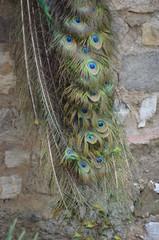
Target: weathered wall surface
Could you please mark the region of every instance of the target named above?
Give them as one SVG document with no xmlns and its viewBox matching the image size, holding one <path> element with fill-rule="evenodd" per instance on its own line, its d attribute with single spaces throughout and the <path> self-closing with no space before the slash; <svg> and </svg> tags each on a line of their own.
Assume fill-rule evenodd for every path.
<svg viewBox="0 0 159 240">
<path fill-rule="evenodd" d="M 118 67 L 117 71 L 118 81 L 118 88 L 117 107 L 122 123 L 125 128 L 127 139 L 131 147 L 132 152 L 138 163 L 138 167 L 140 171 L 140 178 L 139 183 L 135 186 L 139 187 L 141 193 L 140 198 L 140 203 L 136 204 L 135 215 L 139 217 L 135 221 L 136 223 L 129 228 L 127 239 L 159 239 L 159 228 L 157 231 L 156 223 L 150 223 L 159 221 L 159 194 L 154 191 L 154 183 L 159 183 L 159 1 L 157 0 L 121 0 L 112 0 L 113 4 L 112 8 L 115 12 L 115 21 L 114 28 L 117 33 L 119 40 L 117 44 L 119 52 L 118 57 Z"/>
<path fill-rule="evenodd" d="M 159 183 L 159 0 L 112 0 L 112 9 L 115 14 L 115 22 L 113 28 L 119 38 L 117 42 L 118 54 L 118 64 L 116 70 L 116 78 L 118 82 L 116 102 L 115 106 L 125 130 L 126 136 L 132 150 L 132 152 L 137 161 L 140 172 L 140 178 L 139 183 L 134 183 L 141 193 L 139 200 L 134 212 L 134 221 L 127 223 L 123 227 L 127 232 L 126 240 L 144 239 L 147 240 L 159 239 L 158 225 L 159 219 L 159 194 L 154 189 L 154 183 Z M 28 113 L 23 113 L 20 108 L 16 93 L 16 80 L 14 76 L 13 44 L 9 42 L 9 35 L 10 21 L 8 21 L 12 11 L 12 2 L 0 0 L 0 19 L 0 239 L 4 239 L 14 218 L 18 217 L 18 223 L 17 228 L 19 232 L 24 226 L 27 230 L 28 234 L 26 239 L 31 239 L 37 230 L 40 234 L 40 239 L 70 239 L 70 236 L 74 233 L 74 229 L 70 226 L 58 230 L 57 223 L 53 220 L 49 220 L 51 216 L 50 212 L 52 203 L 52 196 L 50 195 L 48 181 L 44 185 L 43 174 L 40 170 L 39 161 L 39 150 L 35 140 L 38 132 L 34 125 L 28 135 L 27 122 Z M 33 125 L 34 119 L 30 118 L 31 125 Z"/>
</svg>

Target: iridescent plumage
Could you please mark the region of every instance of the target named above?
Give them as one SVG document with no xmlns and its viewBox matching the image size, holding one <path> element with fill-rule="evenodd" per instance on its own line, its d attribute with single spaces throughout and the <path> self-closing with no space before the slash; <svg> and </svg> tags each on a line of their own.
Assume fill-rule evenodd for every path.
<svg viewBox="0 0 159 240">
<path fill-rule="evenodd" d="M 84 206 L 91 208 L 92 204 L 100 202 L 104 207 L 109 197 L 109 193 L 113 191 L 115 195 L 121 194 L 128 181 L 129 170 L 126 153 L 117 122 L 116 117 L 113 111 L 114 86 L 111 75 L 111 68 L 114 51 L 114 45 L 113 34 L 111 28 L 112 21 L 111 14 L 107 5 L 100 0 L 55 0 L 51 1 L 41 0 L 29 0 L 25 1 L 21 0 L 21 8 L 23 28 L 24 51 L 26 58 L 30 60 L 25 62 L 26 68 L 34 76 L 33 91 L 35 95 L 38 90 L 38 105 L 42 106 L 43 117 L 45 124 L 45 129 L 47 137 L 48 149 L 46 149 L 51 160 L 53 176 L 53 180 L 56 186 L 59 197 L 57 197 L 57 208 L 70 208 Z M 96 194 L 91 198 L 89 194 L 92 192 L 92 188 Z M 100 195 L 100 199 L 96 196 Z M 32 89 L 30 89 L 32 95 Z"/>
</svg>

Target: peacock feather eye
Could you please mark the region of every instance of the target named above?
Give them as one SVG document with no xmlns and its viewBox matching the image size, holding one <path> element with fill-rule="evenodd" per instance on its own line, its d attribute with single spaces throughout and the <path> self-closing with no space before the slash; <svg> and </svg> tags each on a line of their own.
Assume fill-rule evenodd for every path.
<svg viewBox="0 0 159 240">
<path fill-rule="evenodd" d="M 80 18 L 76 17 L 75 19 L 75 23 L 80 24 L 78 23 L 82 23 L 81 22 Z"/>
<path fill-rule="evenodd" d="M 108 144 L 105 144 L 104 147 L 106 150 L 108 148 Z"/>
<path fill-rule="evenodd" d="M 105 80 L 106 90 L 109 94 L 113 89 L 114 86 L 113 83 L 108 80 Z"/>
<path fill-rule="evenodd" d="M 78 114 L 76 114 L 74 119 L 77 123 L 78 121 Z"/>
<path fill-rule="evenodd" d="M 92 75 L 97 75 L 99 72 L 99 68 L 97 64 L 95 62 L 91 61 L 87 63 L 87 67 L 89 71 Z"/>
<path fill-rule="evenodd" d="M 50 7 L 51 5 L 51 3 L 50 2 L 46 2 L 46 7 Z"/>
<path fill-rule="evenodd" d="M 73 154 L 73 151 L 72 150 L 68 150 L 67 153 L 69 155 Z"/>
<path fill-rule="evenodd" d="M 70 50 L 68 51 L 73 50 L 75 51 L 76 49 L 76 44 L 72 37 L 68 35 L 64 36 L 62 39 L 62 43 L 65 50 L 66 47 L 66 50 Z"/>
<path fill-rule="evenodd" d="M 90 49 L 86 47 L 83 47 L 82 49 L 82 53 L 85 54 L 86 54 L 90 53 Z"/>
<path fill-rule="evenodd" d="M 66 42 L 71 43 L 72 41 L 72 37 L 68 36 L 66 36 Z"/>
<path fill-rule="evenodd" d="M 92 133 L 86 133 L 85 135 L 85 139 L 88 143 L 93 144 L 94 144 L 98 141 L 97 140 L 96 136 Z"/>
<path fill-rule="evenodd" d="M 101 170 L 104 166 L 103 162 L 104 164 L 104 159 L 102 157 L 98 157 L 97 159 L 96 157 L 95 165 L 96 169 L 100 170 L 100 168 Z"/>
<path fill-rule="evenodd" d="M 92 41 L 95 43 L 98 43 L 99 41 L 99 37 L 95 35 L 92 37 Z"/>
<path fill-rule="evenodd" d="M 94 137 L 93 135 L 87 135 L 87 139 L 91 140 L 95 138 Z"/>
<path fill-rule="evenodd" d="M 78 166 L 80 173 L 85 174 L 89 174 L 90 170 L 90 167 L 88 163 L 86 163 L 88 162 L 82 159 L 81 161 L 78 161 Z"/>
<path fill-rule="evenodd" d="M 81 162 L 80 164 L 82 168 L 86 168 L 87 165 L 85 164 L 87 163 Z"/>
<path fill-rule="evenodd" d="M 102 36 L 101 36 L 94 35 L 90 37 L 90 42 L 93 46 L 94 48 L 98 50 L 102 47 L 102 41 L 103 43 L 102 38 Z"/>
<path fill-rule="evenodd" d="M 65 156 L 64 154 L 65 159 L 72 160 L 77 160 L 78 156 L 77 155 L 71 148 L 67 148 L 65 151 Z"/>
<path fill-rule="evenodd" d="M 104 122 L 99 121 L 98 124 L 99 127 L 103 127 L 104 126 Z"/>
<path fill-rule="evenodd" d="M 90 5 L 89 14 L 90 17 L 95 18 L 99 15 L 99 11 L 94 5 Z"/>
<path fill-rule="evenodd" d="M 89 93 L 91 96 L 96 96 L 97 92 L 94 90 L 90 90 Z"/>
<path fill-rule="evenodd" d="M 107 80 L 105 80 L 105 85 L 109 85 L 109 81 Z"/>
<path fill-rule="evenodd" d="M 89 68 L 92 69 L 96 69 L 96 64 L 94 62 L 90 62 L 88 65 Z"/>
<path fill-rule="evenodd" d="M 88 113 L 88 109 L 86 108 L 82 108 L 81 110 L 83 114 L 84 114 Z"/>
<path fill-rule="evenodd" d="M 103 158 L 100 157 L 96 159 L 96 162 L 99 163 L 103 163 L 104 162 Z"/>
<path fill-rule="evenodd" d="M 99 120 L 97 126 L 97 131 L 100 133 L 104 133 L 108 132 L 108 126 L 106 122 L 106 121 Z"/>
<path fill-rule="evenodd" d="M 104 156 L 107 156 L 110 152 L 110 144 L 106 143 L 104 146 L 104 151 L 103 152 Z"/>
<path fill-rule="evenodd" d="M 92 10 L 94 12 L 96 12 L 96 9 L 93 5 Z"/>
<path fill-rule="evenodd" d="M 94 102 L 98 102 L 99 98 L 100 100 L 100 95 L 97 91 L 93 90 L 90 90 L 88 94 L 88 98 L 92 101 Z"/>
<path fill-rule="evenodd" d="M 81 111 L 85 119 L 90 119 L 91 113 L 91 111 L 86 108 L 82 108 Z"/>
<path fill-rule="evenodd" d="M 85 23 L 78 17 L 76 17 L 72 19 L 71 22 L 72 23 L 74 27 L 78 28 L 79 30 L 83 30 L 85 26 Z"/>
</svg>

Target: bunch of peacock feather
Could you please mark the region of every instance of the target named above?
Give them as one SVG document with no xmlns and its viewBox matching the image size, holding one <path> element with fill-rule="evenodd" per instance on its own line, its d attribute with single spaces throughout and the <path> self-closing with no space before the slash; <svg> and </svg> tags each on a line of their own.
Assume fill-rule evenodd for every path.
<svg viewBox="0 0 159 240">
<path fill-rule="evenodd" d="M 125 145 L 120 133 L 120 129 L 117 123 L 117 118 L 113 111 L 114 97 L 115 90 L 111 75 L 112 61 L 114 54 L 114 37 L 111 29 L 112 21 L 112 16 L 105 2 L 101 0 L 55 0 L 51 1 L 43 0 L 20 0 L 25 69 L 35 117 L 35 123 L 42 122 L 41 115 L 45 124 L 44 130 L 46 134 L 47 146 L 45 149 L 52 166 L 52 181 L 55 188 L 56 196 L 55 211 L 59 209 L 79 209 L 83 206 L 90 210 L 93 206 L 101 206 L 105 209 L 109 200 L 112 196 L 119 200 L 123 199 L 125 195 L 128 195 L 129 179 L 130 174 L 127 154 Z M 42 109 L 42 116 L 39 110 Z"/>
</svg>

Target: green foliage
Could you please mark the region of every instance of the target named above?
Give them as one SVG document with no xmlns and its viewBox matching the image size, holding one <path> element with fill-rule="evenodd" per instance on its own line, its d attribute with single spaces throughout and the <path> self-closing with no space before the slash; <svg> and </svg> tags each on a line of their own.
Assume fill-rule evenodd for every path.
<svg viewBox="0 0 159 240">
<path fill-rule="evenodd" d="M 11 227 L 10 228 L 8 235 L 6 239 L 7 240 L 12 240 L 13 238 L 13 231 L 14 231 L 17 220 L 18 219 L 15 219 Z M 17 240 L 22 240 L 25 234 L 25 230 L 24 229 Z M 38 240 L 38 234 L 36 234 L 33 240 Z"/>
<path fill-rule="evenodd" d="M 131 222 L 132 220 L 131 216 L 129 215 L 127 215 L 125 219 L 126 221 Z"/>
</svg>

